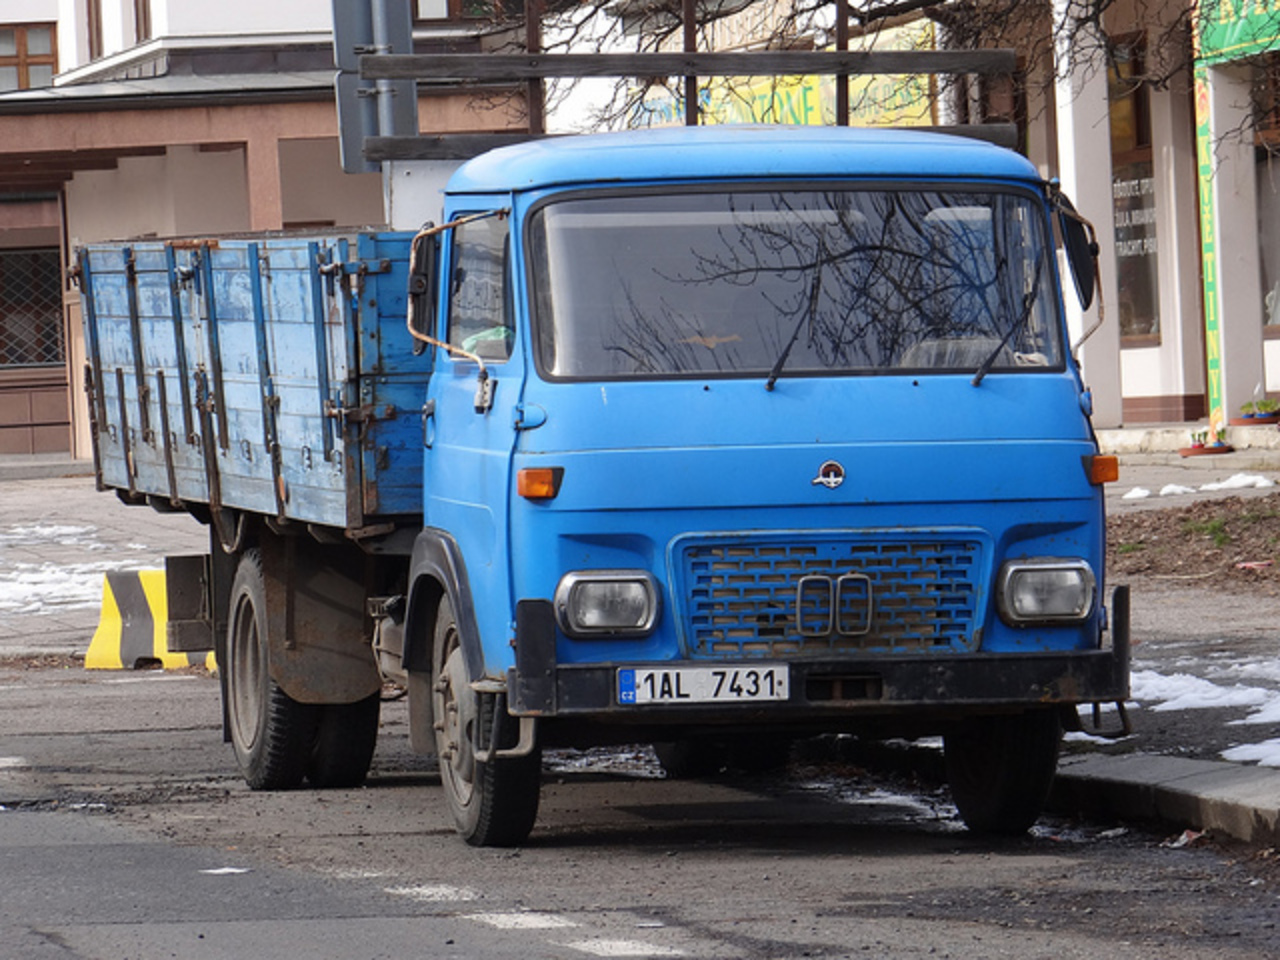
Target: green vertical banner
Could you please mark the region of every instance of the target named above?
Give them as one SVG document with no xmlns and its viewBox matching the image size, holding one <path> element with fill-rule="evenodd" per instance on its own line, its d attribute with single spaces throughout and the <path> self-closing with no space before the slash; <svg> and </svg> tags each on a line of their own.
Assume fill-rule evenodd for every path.
<svg viewBox="0 0 1280 960">
<path fill-rule="evenodd" d="M 1222 364 L 1222 342 L 1218 293 L 1216 249 L 1216 224 L 1213 186 L 1214 174 L 1208 67 L 1198 63 L 1194 76 L 1194 94 L 1197 148 L 1201 250 L 1209 416 L 1211 426 L 1225 426 L 1227 419 L 1224 404 L 1224 388 Z"/>
</svg>

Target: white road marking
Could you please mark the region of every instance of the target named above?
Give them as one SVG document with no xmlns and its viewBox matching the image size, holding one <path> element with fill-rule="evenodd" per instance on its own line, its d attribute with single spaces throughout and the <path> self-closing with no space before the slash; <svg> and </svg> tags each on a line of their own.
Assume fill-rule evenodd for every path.
<svg viewBox="0 0 1280 960">
<path fill-rule="evenodd" d="M 543 912 L 523 912 L 485 913 L 466 915 L 465 919 L 475 920 L 500 929 L 556 929 L 578 927 L 577 923 L 566 918 Z"/>
<path fill-rule="evenodd" d="M 588 940 L 561 944 L 559 945 L 598 957 L 671 957 L 684 956 L 684 951 L 637 941 L 621 940 Z"/>
<path fill-rule="evenodd" d="M 24 757 L 0 757 L 0 770 L 26 768 L 28 764 Z"/>
<path fill-rule="evenodd" d="M 100 682 L 107 684 L 127 684 L 173 682 L 188 682 L 199 678 L 192 675 L 175 675 L 165 673 L 158 669 L 148 671 L 146 675 L 135 677 L 105 679 Z"/>
<path fill-rule="evenodd" d="M 418 885 L 386 888 L 385 892 L 395 896 L 402 896 L 420 902 L 457 902 L 474 900 L 478 898 L 478 894 L 471 889 L 444 885 Z"/>
<path fill-rule="evenodd" d="M 246 874 L 250 872 L 249 868 L 231 867 L 222 867 L 218 868 L 204 869 L 198 872 L 206 875 L 215 876 L 237 875 Z"/>
</svg>

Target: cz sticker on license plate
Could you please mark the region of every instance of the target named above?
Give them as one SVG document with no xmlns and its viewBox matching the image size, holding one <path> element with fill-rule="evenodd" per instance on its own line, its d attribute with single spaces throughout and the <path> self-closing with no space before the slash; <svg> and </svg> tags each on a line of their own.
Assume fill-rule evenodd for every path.
<svg viewBox="0 0 1280 960">
<path fill-rule="evenodd" d="M 622 705 L 776 701 L 788 699 L 789 671 L 787 665 L 760 664 L 749 666 L 730 667 L 720 666 L 696 667 L 620 668 L 617 672 L 618 703 Z"/>
</svg>

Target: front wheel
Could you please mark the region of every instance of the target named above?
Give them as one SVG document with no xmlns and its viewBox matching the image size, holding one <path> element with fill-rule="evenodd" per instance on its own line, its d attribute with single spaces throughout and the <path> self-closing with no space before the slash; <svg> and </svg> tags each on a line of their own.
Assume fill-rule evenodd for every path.
<svg viewBox="0 0 1280 960">
<path fill-rule="evenodd" d="M 1019 714 L 974 717 L 967 719 L 944 737 L 945 762 L 953 799 L 967 827 L 974 833 L 1004 836 L 1015 836 L 1025 833 L 1037 819 L 1048 796 L 1056 769 L 1061 732 L 1058 714 L 1052 710 L 1034 710 Z"/>
<path fill-rule="evenodd" d="M 268 623 L 262 562 L 258 550 L 250 549 L 241 557 L 232 586 L 228 629 L 225 697 L 232 745 L 246 783 L 253 790 L 289 789 L 298 786 L 304 777 L 316 740 L 320 708 L 293 700 L 270 678 L 268 646 Z"/>
<path fill-rule="evenodd" d="M 451 604 L 445 597 L 441 600 L 433 642 L 432 701 L 437 751 L 442 786 L 459 834 L 472 846 L 514 846 L 524 841 L 534 826 L 539 801 L 542 751 L 536 746 L 530 755 L 518 757 L 496 757 L 485 762 L 477 759 L 476 745 L 490 743 L 498 705 L 495 696 L 482 696 L 472 689 Z"/>
</svg>

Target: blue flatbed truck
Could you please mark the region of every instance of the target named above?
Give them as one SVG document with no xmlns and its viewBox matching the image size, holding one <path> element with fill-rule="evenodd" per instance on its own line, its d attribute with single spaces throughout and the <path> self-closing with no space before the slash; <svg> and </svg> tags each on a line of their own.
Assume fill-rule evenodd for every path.
<svg viewBox="0 0 1280 960">
<path fill-rule="evenodd" d="M 78 251 L 98 480 L 127 501 L 189 512 L 210 526 L 210 554 L 170 560 L 170 647 L 217 651 L 227 737 L 252 788 L 354 785 L 369 771 L 385 680 L 407 690 L 413 748 L 438 755 L 444 792 L 462 836 L 475 845 L 520 844 L 535 825 L 543 747 L 651 741 L 670 774 L 780 762 L 791 739 L 836 731 L 871 737 L 942 735 L 954 800 L 971 830 L 1021 833 L 1036 819 L 1052 781 L 1062 729 L 1079 726 L 1078 706 L 1124 700 L 1129 690 L 1127 589 L 1104 590 L 1104 492 L 1116 461 L 1099 453 L 1082 376 L 1069 348 L 1057 247 L 1086 302 L 1095 282 L 1088 227 L 1023 157 L 978 141 L 908 131 L 711 127 L 545 139 L 495 150 L 462 164 L 444 192 L 443 223 L 416 232 L 99 243 Z"/>
</svg>

